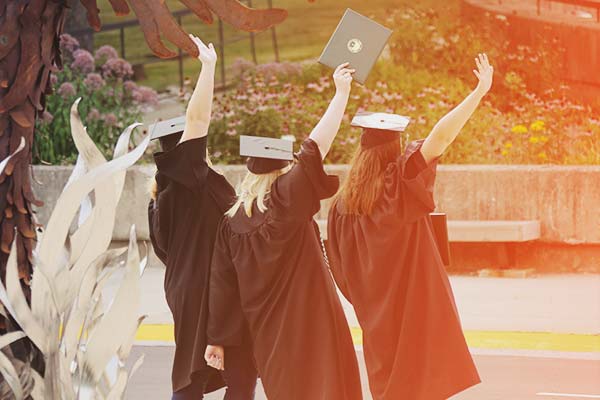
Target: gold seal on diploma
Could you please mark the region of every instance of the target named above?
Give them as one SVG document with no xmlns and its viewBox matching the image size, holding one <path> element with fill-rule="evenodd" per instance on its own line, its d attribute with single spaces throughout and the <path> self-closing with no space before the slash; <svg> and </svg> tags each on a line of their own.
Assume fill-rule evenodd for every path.
<svg viewBox="0 0 600 400">
<path fill-rule="evenodd" d="M 356 38 L 350 39 L 347 45 L 350 52 L 355 54 L 360 52 L 363 48 L 363 44 L 361 40 Z"/>
</svg>

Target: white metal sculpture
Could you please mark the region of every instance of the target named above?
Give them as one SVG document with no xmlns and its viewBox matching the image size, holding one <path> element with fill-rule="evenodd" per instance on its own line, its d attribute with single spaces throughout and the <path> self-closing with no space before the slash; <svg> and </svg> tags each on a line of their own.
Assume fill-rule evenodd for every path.
<svg viewBox="0 0 600 400">
<path fill-rule="evenodd" d="M 140 296 L 140 278 L 146 264 L 146 258 L 140 260 L 135 230 L 132 225 L 128 248 L 109 249 L 115 221 L 116 209 L 124 186 L 126 170 L 142 156 L 151 139 L 149 134 L 132 152 L 127 152 L 131 134 L 139 124 L 130 125 L 121 135 L 115 147 L 113 160 L 107 161 L 88 135 L 77 112 L 78 100 L 71 108 L 71 127 L 73 139 L 79 152 L 77 164 L 55 207 L 44 232 L 38 236 L 39 242 L 34 254 L 34 271 L 31 290 L 31 306 L 27 303 L 19 282 L 15 248 L 11 253 L 8 261 L 5 285 L 0 284 L 0 300 L 4 308 L 0 311 L 10 314 L 23 330 L 0 336 L 0 349 L 26 336 L 35 344 L 44 356 L 45 372 L 43 377 L 31 368 L 27 371 L 33 382 L 18 374 L 13 361 L 0 351 L 0 371 L 13 393 L 12 398 L 22 399 L 30 395 L 35 399 L 119 399 L 123 397 L 128 379 L 141 364 L 142 358 L 138 359 L 129 372 L 125 367 L 125 361 L 129 356 L 137 329 L 144 318 L 138 315 Z M 120 268 L 124 269 L 120 285 L 113 298 L 103 302 L 102 291 L 111 275 Z M 79 210 L 77 229 L 69 235 L 69 229 Z M 8 158 L 0 163 L 0 174 L 7 163 Z M 94 195 L 93 205 L 90 197 L 92 191 Z M 22 142 L 18 152 L 26 145 Z"/>
</svg>

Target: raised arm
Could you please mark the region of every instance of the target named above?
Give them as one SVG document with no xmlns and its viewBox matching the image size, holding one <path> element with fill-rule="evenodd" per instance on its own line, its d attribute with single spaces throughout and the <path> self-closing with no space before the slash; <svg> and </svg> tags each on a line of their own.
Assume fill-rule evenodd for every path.
<svg viewBox="0 0 600 400">
<path fill-rule="evenodd" d="M 473 71 L 479 80 L 477 87 L 456 107 L 441 119 L 434 127 L 431 132 L 425 140 L 421 148 L 421 152 L 426 161 L 428 162 L 442 155 L 447 148 L 455 139 L 478 106 L 481 100 L 491 87 L 494 69 L 489 63 L 488 58 L 486 54 L 479 54 L 476 60 L 477 69 Z"/>
<path fill-rule="evenodd" d="M 319 122 L 311 132 L 310 137 L 318 146 L 324 160 L 338 131 L 347 105 L 351 87 L 353 69 L 347 68 L 350 63 L 344 63 L 336 68 L 333 77 L 336 88 L 336 92 L 325 113 Z"/>
<path fill-rule="evenodd" d="M 180 142 L 207 136 L 211 117 L 214 88 L 214 81 L 217 56 L 212 43 L 207 46 L 197 37 L 190 35 L 190 37 L 198 47 L 199 51 L 199 59 L 202 64 L 201 71 L 196 86 L 188 104 L 186 112 L 186 123 L 182 137 Z"/>
</svg>

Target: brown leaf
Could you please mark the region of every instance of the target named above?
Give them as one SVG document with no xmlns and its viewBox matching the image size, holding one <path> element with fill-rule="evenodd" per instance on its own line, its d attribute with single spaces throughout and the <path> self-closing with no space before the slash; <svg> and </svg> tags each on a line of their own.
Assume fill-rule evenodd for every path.
<svg viewBox="0 0 600 400">
<path fill-rule="evenodd" d="M 99 31 L 101 27 L 101 22 L 99 16 L 100 11 L 97 6 L 96 0 L 80 0 L 80 1 L 87 11 L 87 16 L 89 25 L 96 31 Z"/>
<path fill-rule="evenodd" d="M 12 207 L 7 207 L 4 211 L 6 218 L 13 218 L 13 212 Z"/>
<path fill-rule="evenodd" d="M 252 32 L 262 31 L 282 22 L 287 18 L 287 11 L 282 9 L 252 9 L 242 4 L 237 0 L 205 0 L 209 8 L 224 21 L 241 30 Z"/>
<path fill-rule="evenodd" d="M 16 214 L 16 221 L 18 230 L 20 234 L 27 238 L 35 238 L 36 234 L 34 229 L 31 225 L 28 215 L 18 213 L 20 214 Z"/>
<path fill-rule="evenodd" d="M 12 109 L 9 114 L 10 114 L 11 119 L 15 122 L 20 126 L 24 128 L 31 128 L 34 124 L 35 116 L 33 107 L 24 105 L 20 105 Z"/>
<path fill-rule="evenodd" d="M 59 19 L 62 12 L 60 3 L 50 1 L 44 10 L 41 29 L 41 40 L 40 44 L 42 61 L 46 67 L 52 70 L 57 70 L 58 68 L 54 65 L 56 59 L 60 57 L 58 53 L 59 44 L 58 43 L 58 36 L 56 31 L 56 27 Z M 44 84 L 39 86 L 45 88 Z"/>
<path fill-rule="evenodd" d="M 172 58 L 178 55 L 177 54 L 168 49 L 161 40 L 158 26 L 154 19 L 151 9 L 146 5 L 145 0 L 129 0 L 129 1 L 134 12 L 138 18 L 146 41 L 151 50 L 159 57 L 164 58 Z"/>
<path fill-rule="evenodd" d="M 109 0 L 110 3 L 112 8 L 117 16 L 124 16 L 129 14 L 130 10 L 128 5 L 126 1 L 124 0 Z"/>
<path fill-rule="evenodd" d="M 172 43 L 190 55 L 196 57 L 198 56 L 198 48 L 190 38 L 186 32 L 181 28 L 173 17 L 170 11 L 164 2 L 164 0 L 147 0 L 146 3 L 151 10 L 161 33 Z"/>
<path fill-rule="evenodd" d="M 21 28 L 19 25 L 19 18 L 23 12 L 24 4 L 18 1 L 10 1 L 6 8 L 6 15 L 0 26 L 0 59 L 4 58 L 16 44 L 18 41 Z"/>
<path fill-rule="evenodd" d="M 182 3 L 199 17 L 201 21 L 207 24 L 213 24 L 213 17 L 212 13 L 206 4 L 204 0 L 180 0 L 181 4 Z"/>
<path fill-rule="evenodd" d="M 1 226 L 2 237 L 0 238 L 1 242 L 0 245 L 0 249 L 3 253 L 10 254 L 10 249 L 14 238 L 14 234 L 15 220 L 13 219 L 3 219 Z"/>
</svg>

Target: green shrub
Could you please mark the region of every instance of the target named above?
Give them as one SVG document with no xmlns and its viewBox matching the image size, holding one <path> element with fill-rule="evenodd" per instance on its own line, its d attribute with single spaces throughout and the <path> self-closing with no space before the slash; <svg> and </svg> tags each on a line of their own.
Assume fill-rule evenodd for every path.
<svg viewBox="0 0 600 400">
<path fill-rule="evenodd" d="M 70 107 L 77 97 L 82 97 L 79 107 L 79 112 L 93 140 L 107 156 L 111 153 L 117 139 L 123 128 L 138 120 L 142 112 L 157 104 L 157 96 L 153 89 L 137 85 L 129 79 L 133 73 L 131 65 L 126 61 L 119 58 L 115 49 L 109 46 L 101 46 L 94 55 L 80 48 L 78 42 L 70 35 L 63 35 L 60 40 L 64 59 L 63 70 L 51 76 L 51 83 L 56 91 L 46 97 L 46 111 L 37 122 L 33 154 L 33 163 L 63 164 L 75 162 L 78 153 L 72 139 L 69 120 Z"/>
</svg>

